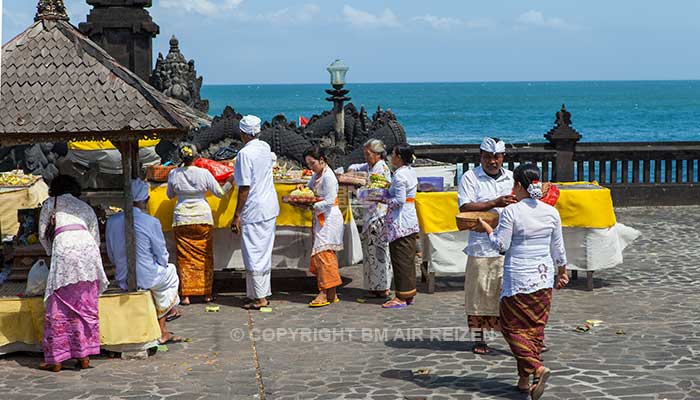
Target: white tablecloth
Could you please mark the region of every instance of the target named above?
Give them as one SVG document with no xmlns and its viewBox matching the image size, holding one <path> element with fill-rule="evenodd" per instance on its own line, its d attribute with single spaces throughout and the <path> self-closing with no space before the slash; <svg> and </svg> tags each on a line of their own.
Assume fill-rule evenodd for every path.
<svg viewBox="0 0 700 400">
<path fill-rule="evenodd" d="M 308 269 L 312 244 L 311 229 L 302 227 L 291 227 L 277 226 L 272 259 L 272 269 Z M 240 236 L 236 236 L 228 229 L 214 229 L 214 262 L 215 270 L 231 269 L 244 270 L 242 258 Z M 349 223 L 345 224 L 344 245 L 344 250 L 338 254 L 340 267 L 356 264 L 362 261 L 362 248 L 358 228 L 353 218 Z M 170 262 L 176 263 L 176 257 L 174 232 L 165 232 L 167 247 L 170 254 Z"/>
<path fill-rule="evenodd" d="M 638 231 L 619 223 L 609 229 L 563 228 L 563 234 L 569 263 L 568 268 L 585 271 L 595 271 L 610 268 L 623 263 L 622 251 L 642 234 Z M 429 269 L 443 275 L 458 274 L 464 274 L 468 257 L 462 252 L 468 242 L 469 231 L 458 231 L 456 232 L 421 234 L 424 255 L 424 259 L 428 264 Z"/>
</svg>

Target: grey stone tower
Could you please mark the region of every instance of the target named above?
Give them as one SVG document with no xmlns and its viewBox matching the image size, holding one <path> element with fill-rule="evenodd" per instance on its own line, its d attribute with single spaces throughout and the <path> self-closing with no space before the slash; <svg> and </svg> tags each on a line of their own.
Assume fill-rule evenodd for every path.
<svg viewBox="0 0 700 400">
<path fill-rule="evenodd" d="M 121 64 L 127 67 L 141 78 L 148 82 L 151 76 L 153 59 L 152 54 L 152 40 L 159 32 L 159 26 L 154 23 L 150 15 L 146 9 L 152 5 L 152 0 L 86 0 L 93 8 L 87 18 L 87 22 L 79 23 L 79 29 L 92 40 L 98 44 Z"/>
</svg>

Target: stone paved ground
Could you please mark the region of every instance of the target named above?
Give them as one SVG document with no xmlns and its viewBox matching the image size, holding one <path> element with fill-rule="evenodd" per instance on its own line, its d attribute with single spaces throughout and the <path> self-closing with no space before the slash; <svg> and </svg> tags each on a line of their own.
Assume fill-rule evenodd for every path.
<svg viewBox="0 0 700 400">
<path fill-rule="evenodd" d="M 169 346 L 169 351 L 144 360 L 96 359 L 90 371 L 65 371 L 55 374 L 34 369 L 40 358 L 28 354 L 0 357 L 0 399 L 159 399 L 390 399 L 526 399 L 515 390 L 515 364 L 504 341 L 496 335 L 491 344 L 497 351 L 491 356 L 474 356 L 462 336 L 464 323 L 462 281 L 458 278 L 438 278 L 438 292 L 432 295 L 419 294 L 416 305 L 404 310 L 381 310 L 376 302 L 357 303 L 356 298 L 362 296 L 360 269 L 343 268 L 343 275 L 353 281 L 341 291 L 342 302 L 323 309 L 310 310 L 305 306 L 312 294 L 275 294 L 273 313 L 245 312 L 236 307 L 241 303 L 236 295 L 220 296 L 221 313 L 205 313 L 202 305 L 187 306 L 185 316 L 171 325 L 177 333 L 192 338 L 193 342 Z M 584 278 L 556 294 L 546 337 L 550 349 L 544 360 L 554 373 L 544 399 L 700 399 L 700 284 L 696 283 L 699 259 L 700 207 L 669 208 L 631 208 L 617 210 L 618 220 L 643 232 L 643 236 L 626 251 L 624 265 L 596 274 L 596 291 L 586 292 Z M 588 318 L 606 321 L 586 335 L 571 330 Z"/>
</svg>

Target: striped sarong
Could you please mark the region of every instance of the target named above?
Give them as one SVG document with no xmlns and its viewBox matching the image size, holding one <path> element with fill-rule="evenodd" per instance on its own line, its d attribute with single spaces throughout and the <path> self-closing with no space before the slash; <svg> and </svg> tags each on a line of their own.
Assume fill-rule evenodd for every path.
<svg viewBox="0 0 700 400">
<path fill-rule="evenodd" d="M 503 297 L 500 302 L 500 315 L 501 331 L 517 361 L 518 373 L 522 378 L 533 374 L 538 368 L 542 366 L 541 351 L 544 339 L 544 331 L 549 315 L 551 305 L 552 289 L 550 288 L 527 294 L 519 294 L 509 297 Z"/>
</svg>

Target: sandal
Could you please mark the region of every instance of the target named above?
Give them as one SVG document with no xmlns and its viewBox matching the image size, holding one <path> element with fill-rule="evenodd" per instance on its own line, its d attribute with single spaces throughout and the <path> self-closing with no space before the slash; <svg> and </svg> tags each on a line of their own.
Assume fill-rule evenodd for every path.
<svg viewBox="0 0 700 400">
<path fill-rule="evenodd" d="M 407 307 L 408 304 L 404 301 L 396 297 L 382 304 L 382 308 L 389 309 L 398 309 Z"/>
<path fill-rule="evenodd" d="M 369 298 L 373 299 L 377 298 L 382 299 L 388 299 L 390 296 L 390 292 L 378 291 L 369 291 L 365 298 Z"/>
<path fill-rule="evenodd" d="M 483 355 L 487 355 L 491 352 L 488 346 L 485 342 L 477 342 L 474 346 L 472 350 L 473 354 Z"/>
<path fill-rule="evenodd" d="M 60 363 L 54 365 L 45 363 L 46 362 L 41 362 L 38 366 L 39 369 L 42 370 L 54 372 L 60 372 L 62 368 L 62 364 Z"/>
<path fill-rule="evenodd" d="M 248 310 L 259 310 L 262 308 L 268 307 L 270 306 L 270 302 L 268 300 L 264 305 L 260 305 L 254 302 L 251 302 L 242 306 L 243 309 Z"/>
<path fill-rule="evenodd" d="M 179 343 L 183 342 L 183 338 L 179 336 L 175 336 L 172 332 L 168 332 L 170 336 L 167 340 L 163 341 L 160 339 L 158 339 L 158 344 L 161 345 L 177 343 Z"/>
<path fill-rule="evenodd" d="M 530 395 L 532 400 L 539 400 L 544 392 L 546 383 L 551 373 L 549 369 L 545 367 L 541 367 L 542 373 L 538 376 L 533 376 L 533 383 L 530 391 Z"/>
<path fill-rule="evenodd" d="M 181 312 L 180 312 L 174 308 L 173 307 L 172 311 L 167 314 L 166 319 L 165 317 L 166 322 L 170 322 L 175 320 L 181 317 L 182 316 Z"/>
<path fill-rule="evenodd" d="M 89 358 L 85 357 L 87 358 L 78 359 L 78 361 L 77 365 L 78 369 L 89 369 L 90 367 L 90 365 Z"/>
</svg>

